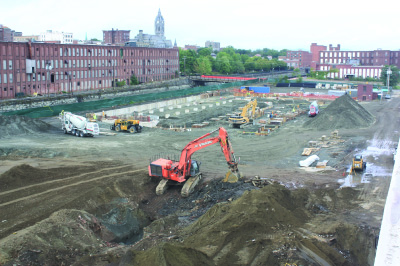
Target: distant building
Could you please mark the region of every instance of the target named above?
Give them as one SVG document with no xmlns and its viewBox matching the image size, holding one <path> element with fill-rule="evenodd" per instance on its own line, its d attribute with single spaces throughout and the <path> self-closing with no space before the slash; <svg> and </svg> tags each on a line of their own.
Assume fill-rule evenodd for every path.
<svg viewBox="0 0 400 266">
<path fill-rule="evenodd" d="M 172 48 L 172 41 L 170 40 L 166 40 L 166 37 L 164 36 L 165 32 L 165 27 L 164 18 L 162 17 L 160 9 L 159 9 L 157 17 L 156 17 L 154 26 L 155 28 L 155 35 L 145 34 L 144 35 L 143 30 L 139 30 L 139 34 L 135 36 L 135 38 L 129 41 L 130 42 L 125 44 L 128 46 L 142 47 L 159 48 Z"/>
<path fill-rule="evenodd" d="M 287 51 L 287 55 L 286 58 L 279 58 L 287 63 L 288 67 L 300 68 L 303 67 L 309 67 L 317 71 L 329 71 L 333 69 L 337 69 L 336 72 L 328 74 L 328 78 L 348 78 L 352 77 L 371 78 L 380 78 L 381 74 L 381 70 L 384 65 L 394 65 L 400 68 L 400 51 L 394 51 L 378 49 L 371 51 L 341 51 L 340 43 L 334 48 L 330 43 L 329 47 L 312 43 L 310 47 L 310 52 L 304 51 Z"/>
<path fill-rule="evenodd" d="M 7 27 L 0 24 L 0 41 L 8 42 L 12 42 L 13 40 L 14 35 L 15 31 Z"/>
<path fill-rule="evenodd" d="M 30 36 L 14 36 L 13 40 L 15 41 L 13 42 L 26 42 L 31 41 L 36 42 L 34 41 L 39 41 L 39 35 L 32 35 Z"/>
<path fill-rule="evenodd" d="M 182 49 L 187 50 L 193 50 L 197 51 L 199 47 L 196 45 L 184 45 L 186 46 Z"/>
<path fill-rule="evenodd" d="M 295 67 L 293 68 L 310 67 L 311 65 L 312 59 L 312 55 L 310 52 L 298 50 L 299 51 L 287 51 L 286 59 L 288 62 L 290 61 L 291 66 Z M 296 67 L 294 66 L 294 62 L 296 62 Z"/>
<path fill-rule="evenodd" d="M 115 29 L 117 30 L 112 29 L 111 31 L 103 30 L 103 42 L 106 44 L 122 45 L 130 40 L 130 30 L 121 30 Z"/>
<path fill-rule="evenodd" d="M 52 43 L 69 44 L 73 44 L 73 34 L 71 33 L 60 32 L 56 31 L 48 30 L 45 32 L 40 34 L 39 39 L 40 42 Z"/>
<path fill-rule="evenodd" d="M 207 41 L 205 43 L 205 47 L 207 48 L 211 48 L 210 47 L 214 50 L 212 51 L 220 51 L 221 47 L 220 49 L 220 44 L 219 42 Z"/>
<path fill-rule="evenodd" d="M 42 94 L 93 90 L 113 87 L 116 82 L 125 80 L 128 85 L 132 74 L 136 76 L 139 82 L 158 81 L 173 79 L 179 71 L 179 51 L 175 48 L 168 49 L 97 45 L 89 44 L 85 45 L 73 44 L 54 44 L 38 42 L 0 42 L 0 81 L 1 86 L 0 99 L 14 98 L 23 95 L 32 95 L 36 93 Z"/>
<path fill-rule="evenodd" d="M 357 90 L 357 100 L 360 101 L 369 101 L 373 100 L 373 85 L 371 84 L 359 84 Z"/>
</svg>

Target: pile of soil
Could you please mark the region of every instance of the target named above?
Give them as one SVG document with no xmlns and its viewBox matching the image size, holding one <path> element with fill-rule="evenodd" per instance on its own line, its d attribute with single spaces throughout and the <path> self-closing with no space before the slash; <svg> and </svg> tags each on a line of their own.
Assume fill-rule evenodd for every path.
<svg viewBox="0 0 400 266">
<path fill-rule="evenodd" d="M 308 222 L 323 215 L 328 215 L 336 208 L 330 205 L 326 193 L 321 193 L 322 198 L 305 190 L 290 191 L 280 184 L 273 184 L 257 190 L 247 191 L 238 199 L 232 202 L 222 202 L 215 205 L 196 221 L 178 233 L 171 231 L 170 241 L 161 243 L 146 250 L 140 243 L 123 256 L 120 265 L 267 265 L 283 265 L 287 264 L 296 265 L 365 265 L 365 259 L 360 254 L 365 254 L 365 250 L 359 254 L 349 252 L 349 239 L 367 238 L 368 231 L 362 232 L 352 225 L 326 221 L 326 231 L 312 232 L 308 226 Z M 351 191 L 338 191 L 338 197 L 343 197 L 343 207 L 348 201 L 342 196 L 351 193 Z M 336 233 L 346 228 L 347 238 Z M 329 190 L 330 196 L 335 197 L 333 190 Z"/>
<path fill-rule="evenodd" d="M 35 119 L 24 116 L 19 116 L 15 115 L 9 116 L 0 115 L 0 129 L 1 131 L 0 138 L 25 134 L 34 133 L 46 132 L 53 128 L 52 126 L 38 119 Z"/>
<path fill-rule="evenodd" d="M 101 239 L 102 233 L 101 226 L 98 220 L 92 215 L 84 211 L 72 210 L 61 210 L 51 215 L 50 217 L 34 225 L 0 240 L 0 265 L 8 261 L 8 265 L 69 265 L 73 263 L 77 257 L 99 252 L 110 244 Z"/>
<path fill-rule="evenodd" d="M 363 107 L 350 97 L 349 95 L 345 94 L 334 101 L 330 104 L 324 109 L 319 111 L 319 114 L 315 117 L 309 120 L 303 124 L 303 127 L 321 130 L 339 129 L 366 128 L 370 126 L 375 120 L 374 116 Z"/>
</svg>

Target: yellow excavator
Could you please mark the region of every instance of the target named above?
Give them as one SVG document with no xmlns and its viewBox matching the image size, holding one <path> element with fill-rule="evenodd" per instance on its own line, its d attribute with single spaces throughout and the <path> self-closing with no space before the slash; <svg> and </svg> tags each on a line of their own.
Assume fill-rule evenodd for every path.
<svg viewBox="0 0 400 266">
<path fill-rule="evenodd" d="M 246 124 L 250 122 L 250 119 L 248 115 L 249 108 L 253 108 L 251 110 L 251 117 L 254 118 L 257 105 L 257 100 L 255 99 L 252 101 L 251 101 L 243 108 L 241 113 L 237 115 L 231 115 L 233 116 L 229 117 L 229 121 L 235 129 L 236 128 L 240 128 L 241 125 Z"/>
</svg>

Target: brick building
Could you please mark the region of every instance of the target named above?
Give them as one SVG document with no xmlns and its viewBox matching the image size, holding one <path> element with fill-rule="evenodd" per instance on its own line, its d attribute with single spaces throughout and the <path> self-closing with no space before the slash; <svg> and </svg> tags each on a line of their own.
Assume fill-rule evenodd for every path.
<svg viewBox="0 0 400 266">
<path fill-rule="evenodd" d="M 159 81 L 174 78 L 176 71 L 179 71 L 179 53 L 177 48 L 172 49 L 113 46 L 35 43 L 0 42 L 0 99 L 13 98 L 20 95 L 38 93 L 44 95 L 48 93 L 72 92 L 113 87 L 115 82 L 124 80 L 129 84 L 130 77 L 134 74 L 140 82 Z"/>
<path fill-rule="evenodd" d="M 287 51 L 286 58 L 288 64 L 291 64 L 287 66 L 292 66 L 296 68 L 303 67 L 311 67 L 312 58 L 312 54 L 310 52 L 298 50 L 299 51 Z M 296 61 L 297 63 L 297 64 L 295 63 Z"/>
<path fill-rule="evenodd" d="M 15 31 L 7 27 L 0 24 L 0 41 L 8 42 L 12 42 L 13 40 L 14 35 Z"/>
<path fill-rule="evenodd" d="M 360 101 L 369 101 L 373 100 L 373 85 L 371 84 L 359 84 L 357 90 L 357 100 Z"/>
<path fill-rule="evenodd" d="M 347 78 L 351 77 L 374 78 L 380 78 L 381 74 L 381 70 L 384 65 L 394 65 L 400 68 L 400 51 L 383 50 L 379 49 L 371 51 L 341 51 L 340 43 L 334 48 L 330 43 L 329 47 L 312 43 L 310 47 L 310 52 L 300 51 L 287 51 L 287 56 L 283 60 L 287 63 L 289 67 L 299 68 L 304 67 L 310 67 L 318 71 L 328 71 L 332 69 L 338 69 L 338 72 L 329 74 L 328 77 L 333 78 Z"/>
<path fill-rule="evenodd" d="M 130 40 L 130 30 L 120 30 L 116 29 L 116 30 L 113 29 L 109 31 L 105 30 L 103 30 L 103 42 L 106 44 L 111 44 L 122 45 Z"/>
</svg>

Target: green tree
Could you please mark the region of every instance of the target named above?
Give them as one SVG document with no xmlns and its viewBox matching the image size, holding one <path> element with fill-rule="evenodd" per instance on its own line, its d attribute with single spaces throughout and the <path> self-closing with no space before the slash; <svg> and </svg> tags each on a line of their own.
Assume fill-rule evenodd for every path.
<svg viewBox="0 0 400 266">
<path fill-rule="evenodd" d="M 139 84 L 139 82 L 136 76 L 134 75 L 136 74 L 132 74 L 132 76 L 130 78 L 130 85 L 135 85 Z"/>
<path fill-rule="evenodd" d="M 199 48 L 197 52 L 199 56 L 206 56 L 204 57 L 211 55 L 212 51 L 212 48 Z"/>
<path fill-rule="evenodd" d="M 117 87 L 122 87 L 126 85 L 126 81 L 124 80 L 120 81 L 117 81 L 116 84 Z"/>
<path fill-rule="evenodd" d="M 197 57 L 196 62 L 194 68 L 195 72 L 201 74 L 210 74 L 212 71 L 212 65 L 208 58 L 203 56 L 202 56 L 198 58 Z"/>
<path fill-rule="evenodd" d="M 399 82 L 400 81 L 399 72 L 399 68 L 391 64 L 390 69 L 392 73 L 389 76 L 389 86 L 395 87 Z M 385 87 L 387 84 L 387 73 L 389 66 L 390 65 L 386 65 L 382 68 L 381 73 L 381 75 L 380 79 Z"/>
</svg>

